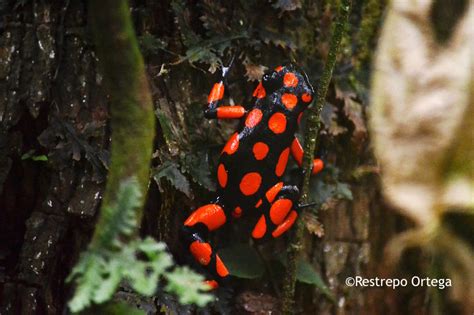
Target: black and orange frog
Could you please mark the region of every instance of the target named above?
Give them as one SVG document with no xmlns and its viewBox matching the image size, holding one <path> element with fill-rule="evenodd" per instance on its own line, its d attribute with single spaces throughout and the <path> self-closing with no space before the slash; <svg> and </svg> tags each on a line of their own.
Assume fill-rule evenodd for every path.
<svg viewBox="0 0 474 315">
<path fill-rule="evenodd" d="M 237 131 L 229 139 L 222 150 L 217 169 L 217 179 L 218 187 L 216 199 L 211 203 L 198 208 L 185 220 L 183 229 L 185 234 L 186 244 L 194 258 L 212 274 L 214 279 L 206 282 L 212 287 L 217 287 L 220 282 L 228 277 L 229 272 L 225 264 L 205 238 L 208 232 L 217 230 L 225 224 L 248 214 L 257 212 L 256 221 L 252 227 L 251 236 L 256 240 L 277 238 L 287 231 L 296 221 L 300 207 L 298 203 L 299 192 L 297 187 L 283 183 L 282 179 L 290 153 L 301 167 L 303 157 L 303 149 L 295 135 L 301 116 L 313 100 L 314 91 L 305 73 L 293 64 L 279 66 L 272 71 L 264 75 L 253 93 L 253 106 L 223 105 L 224 93 L 227 87 L 226 80 L 230 67 L 223 67 L 221 79 L 214 84 L 208 97 L 208 104 L 203 116 L 209 119 L 239 119 L 240 123 Z M 323 162 L 319 159 L 314 159 L 312 173 L 316 174 L 322 170 Z"/>
</svg>

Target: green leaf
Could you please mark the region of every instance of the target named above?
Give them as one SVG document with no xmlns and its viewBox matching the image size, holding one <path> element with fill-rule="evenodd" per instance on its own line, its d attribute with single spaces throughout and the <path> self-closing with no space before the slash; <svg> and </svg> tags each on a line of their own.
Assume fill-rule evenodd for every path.
<svg viewBox="0 0 474 315">
<path fill-rule="evenodd" d="M 125 270 L 123 272 L 124 277 L 130 281 L 132 287 L 138 292 L 149 297 L 156 291 L 158 279 L 167 269 L 173 265 L 173 263 L 170 255 L 165 252 L 166 246 L 162 243 L 158 243 L 150 237 L 143 240 L 138 240 L 130 243 L 125 250 L 122 251 L 123 261 L 128 262 L 129 267 Z M 137 253 L 143 253 L 149 260 L 137 260 L 136 257 Z"/>
<path fill-rule="evenodd" d="M 26 160 L 30 159 L 33 161 L 48 161 L 48 157 L 45 155 L 33 155 L 35 151 L 33 150 L 29 150 L 29 151 L 25 153 L 21 156 L 21 160 Z"/>
<path fill-rule="evenodd" d="M 311 178 L 310 183 L 310 189 L 312 200 L 313 201 L 319 204 L 323 204 L 329 200 L 334 198 L 341 199 L 352 200 L 353 198 L 352 192 L 350 188 L 350 184 L 345 182 L 339 181 L 339 170 L 329 164 L 322 172 L 321 176 Z"/>
<path fill-rule="evenodd" d="M 103 258 L 91 253 L 87 253 L 81 257 L 79 262 L 73 269 L 71 274 L 66 281 L 71 281 L 74 277 L 77 277 L 77 286 L 73 297 L 68 304 L 71 311 L 74 313 L 82 310 L 90 305 L 98 284 L 97 280 L 101 278 L 101 274 L 103 263 Z"/>
<path fill-rule="evenodd" d="M 162 49 L 166 49 L 167 43 L 162 40 L 159 39 L 149 33 L 146 33 L 139 37 L 139 42 L 142 53 L 147 56 L 151 55 L 156 54 L 158 50 Z"/>
<path fill-rule="evenodd" d="M 179 299 L 183 303 L 195 303 L 202 306 L 212 300 L 212 296 L 201 291 L 210 288 L 202 282 L 202 276 L 191 271 L 177 268 L 170 271 L 169 268 L 173 266 L 171 255 L 167 253 L 165 244 L 157 242 L 150 237 L 143 239 L 133 239 L 125 243 L 126 236 L 130 237 L 132 232 L 138 228 L 134 213 L 141 197 L 136 180 L 131 179 L 121 183 L 115 204 L 104 209 L 105 223 L 99 236 L 93 240 L 88 249 L 81 257 L 66 281 L 75 281 L 76 289 L 73 297 L 68 304 L 71 311 L 76 312 L 82 311 L 93 303 L 98 304 L 108 301 L 117 289 L 121 281 L 128 281 L 133 289 L 141 294 L 150 296 L 156 292 L 160 278 L 168 278 L 168 289 L 172 292 L 177 294 Z"/>
<path fill-rule="evenodd" d="M 130 279 L 130 283 L 133 288 L 139 293 L 144 295 L 149 296 L 153 294 L 156 287 L 156 283 L 155 283 L 158 279 L 150 277 L 147 273 L 147 264 L 143 262 L 139 261 L 135 261 L 133 265 L 130 265 L 128 269 L 126 269 L 124 275 Z"/>
<path fill-rule="evenodd" d="M 193 196 L 191 191 L 189 182 L 185 176 L 180 171 L 177 164 L 173 162 L 166 161 L 157 169 L 153 176 L 156 182 L 161 190 L 160 182 L 161 178 L 165 178 L 178 190 L 184 193 L 189 199 Z"/>
<path fill-rule="evenodd" d="M 206 47 L 198 46 L 196 47 L 192 47 L 187 50 L 185 58 L 191 63 L 193 63 L 201 61 L 208 61 L 206 62 L 218 60 L 216 54 L 211 51 L 212 50 Z"/>
<path fill-rule="evenodd" d="M 219 254 L 225 262 L 228 269 L 231 275 L 241 278 L 252 279 L 258 278 L 262 276 L 264 272 L 264 267 L 263 263 L 254 248 L 246 244 L 238 244 L 233 246 L 225 248 L 219 251 Z"/>
<path fill-rule="evenodd" d="M 104 278 L 102 275 L 102 280 L 99 285 L 93 298 L 94 302 L 99 304 L 104 302 L 108 300 L 112 296 L 116 289 L 118 287 L 122 277 L 122 269 L 123 267 L 118 260 L 111 260 L 107 267 L 108 275 Z"/>
<path fill-rule="evenodd" d="M 33 155 L 34 151 L 35 150 L 29 150 L 29 151 L 23 154 L 21 158 L 21 160 L 25 160 L 30 158 Z"/>
<path fill-rule="evenodd" d="M 148 259 L 153 260 L 154 260 L 163 254 L 163 253 L 166 249 L 166 245 L 163 243 L 157 243 L 154 239 L 150 237 L 147 237 L 137 244 L 137 248 L 146 255 Z M 170 265 L 166 267 L 168 267 L 172 265 L 172 261 L 170 259 L 169 264 Z"/>
<path fill-rule="evenodd" d="M 297 270 L 296 271 L 296 279 L 300 282 L 308 284 L 314 285 L 327 297 L 332 301 L 335 302 L 335 297 L 324 282 L 320 275 L 316 271 L 311 264 L 302 258 L 298 258 L 296 266 Z"/>
<path fill-rule="evenodd" d="M 176 294 L 181 304 L 195 304 L 202 307 L 213 300 L 213 296 L 202 292 L 210 289 L 210 287 L 205 284 L 203 276 L 197 274 L 186 267 L 176 267 L 173 272 L 165 275 L 168 283 L 165 289 L 169 292 L 172 292 Z"/>
<path fill-rule="evenodd" d="M 155 112 L 155 114 L 158 120 L 161 127 L 162 133 L 163 131 L 163 136 L 167 144 L 170 145 L 173 136 L 172 127 L 170 123 L 170 119 L 166 113 L 158 107 Z"/>
<path fill-rule="evenodd" d="M 103 209 L 104 222 L 103 227 L 97 234 L 97 242 L 92 245 L 102 248 L 106 247 L 109 248 L 118 247 L 120 236 L 126 236 L 131 235 L 137 226 L 135 215 L 135 209 L 139 206 L 142 195 L 139 190 L 137 180 L 132 178 L 122 182 L 120 185 L 115 202 L 110 206 Z"/>
<path fill-rule="evenodd" d="M 211 191 L 215 191 L 216 189 L 215 182 L 211 178 L 211 173 L 209 165 L 207 152 L 203 151 L 199 151 L 192 154 L 187 154 L 182 158 L 183 162 L 182 165 L 185 172 L 192 176 L 193 181 Z"/>
<path fill-rule="evenodd" d="M 34 161 L 48 161 L 48 157 L 45 155 L 39 155 L 37 156 L 33 156 L 30 158 Z"/>
</svg>

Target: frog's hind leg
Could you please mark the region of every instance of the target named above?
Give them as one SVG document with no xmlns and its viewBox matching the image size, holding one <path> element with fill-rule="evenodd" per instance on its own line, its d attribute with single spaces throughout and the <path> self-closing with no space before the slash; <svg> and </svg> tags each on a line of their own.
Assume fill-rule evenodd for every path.
<svg viewBox="0 0 474 315">
<path fill-rule="evenodd" d="M 290 228 L 295 222 L 298 216 L 299 207 L 297 202 L 299 197 L 299 191 L 297 187 L 288 185 L 284 187 L 283 182 L 279 182 L 267 191 L 259 207 L 262 213 L 252 231 L 252 237 L 257 240 L 267 238 L 271 235 L 272 238 L 276 238 L 280 236 Z"/>
<path fill-rule="evenodd" d="M 209 231 L 214 231 L 224 225 L 227 219 L 225 212 L 221 205 L 217 204 L 208 204 L 197 209 L 185 220 L 183 230 L 185 240 L 189 250 L 198 263 L 202 265 L 207 270 L 220 282 L 224 280 L 229 274 L 229 273 L 225 265 L 220 258 L 215 252 L 209 242 L 205 240 L 204 235 L 207 235 Z M 217 287 L 218 283 L 214 280 L 206 282 L 212 287 Z"/>
<path fill-rule="evenodd" d="M 298 138 L 295 137 L 292 142 L 291 147 L 291 153 L 297 163 L 300 167 L 302 167 L 303 161 L 304 151 L 301 144 L 298 139 Z M 320 159 L 313 159 L 312 173 L 313 175 L 318 173 L 323 169 L 324 165 L 323 161 Z"/>
</svg>

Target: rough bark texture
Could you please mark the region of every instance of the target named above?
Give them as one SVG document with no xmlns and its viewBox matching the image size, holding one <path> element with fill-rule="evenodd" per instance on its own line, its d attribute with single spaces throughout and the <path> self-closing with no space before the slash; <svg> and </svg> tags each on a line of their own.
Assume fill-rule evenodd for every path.
<svg viewBox="0 0 474 315">
<path fill-rule="evenodd" d="M 0 96 L 1 189 L 0 206 L 0 309 L 2 314 L 60 314 L 68 295 L 63 281 L 80 251 L 88 240 L 93 219 L 102 195 L 102 185 L 106 172 L 107 155 L 104 149 L 107 143 L 107 102 L 101 88 L 101 76 L 96 70 L 96 60 L 91 49 L 87 33 L 87 21 L 84 3 L 79 1 L 9 3 L 2 2 Z M 48 155 L 48 161 L 36 161 L 30 158 L 22 159 L 23 154 L 31 150 L 36 155 Z"/>
<path fill-rule="evenodd" d="M 85 1 L 1 1 L 0 47 L 0 314 L 62 314 L 69 292 L 63 281 L 91 236 L 107 173 L 107 151 L 109 135 L 107 100 L 93 50 Z M 252 89 L 245 78 L 245 73 L 259 72 L 259 65 L 272 67 L 296 56 L 314 82 L 318 81 L 327 51 L 331 24 L 337 1 L 279 1 L 275 4 L 264 2 L 252 7 L 244 7 L 252 1 L 185 1 L 186 9 L 180 7 L 181 1 L 160 1 L 144 0 L 131 3 L 135 27 L 140 37 L 155 107 L 160 124 L 153 168 L 165 161 L 174 161 L 188 178 L 192 189 L 178 189 L 165 180 L 152 182 L 146 202 L 142 232 L 166 241 L 180 264 L 190 255 L 179 246 L 177 228 L 192 209 L 208 201 L 212 194 L 205 174 L 196 171 L 212 163 L 232 129 L 230 125 L 203 122 L 201 109 L 214 78 L 207 70 L 209 55 L 195 61 L 191 30 L 206 40 L 204 46 L 221 45 L 226 39 L 209 40 L 217 30 L 224 32 L 239 25 L 239 20 L 250 19 L 254 32 L 238 36 L 259 36 L 260 46 L 249 40 L 229 39 L 224 61 L 234 52 L 243 53 L 232 73 L 230 82 L 236 101 L 249 102 Z M 408 225 L 382 202 L 376 164 L 370 151 L 365 125 L 367 100 L 360 82 L 350 89 L 343 89 L 344 83 L 357 81 L 351 71 L 359 71 L 369 63 L 383 9 L 374 1 L 354 3 L 349 34 L 342 42 L 344 48 L 337 62 L 322 119 L 324 127 L 318 147 L 324 148 L 326 164 L 334 166 L 352 191 L 353 200 L 332 201 L 318 214 L 326 234 L 321 238 L 306 233 L 304 255 L 321 275 L 335 297 L 335 304 L 323 296 L 318 289 L 301 283 L 297 284 L 295 313 L 304 314 L 373 314 L 428 313 L 424 290 L 420 288 L 403 290 L 350 288 L 344 284 L 345 277 L 359 275 L 373 276 L 390 275 L 381 263 L 385 241 Z M 267 279 L 237 282 L 231 307 L 218 306 L 216 311 L 249 314 L 272 310 L 278 314 L 278 293 L 268 285 Z M 144 300 L 128 291 L 116 294 L 116 299 L 142 305 L 153 315 L 165 304 L 168 312 L 174 311 L 166 297 Z M 235 225 L 219 234 L 218 240 L 223 243 L 249 239 Z M 291 22 L 299 13 L 309 21 L 295 30 Z M 283 241 L 276 242 L 271 252 L 284 252 L 288 245 Z M 415 274 L 418 270 L 409 269 L 395 274 L 400 277 Z M 280 41 L 278 34 L 293 36 L 294 42 Z M 148 42 L 144 40 L 147 34 L 164 42 Z M 47 154 L 48 161 L 38 161 L 32 158 Z M 273 23 L 277 26 L 269 30 L 262 27 Z M 424 260 L 408 256 L 410 262 Z M 414 266 L 403 260 L 401 266 Z M 361 48 L 353 53 L 352 46 Z M 351 55 L 355 69 L 350 65 Z"/>
</svg>

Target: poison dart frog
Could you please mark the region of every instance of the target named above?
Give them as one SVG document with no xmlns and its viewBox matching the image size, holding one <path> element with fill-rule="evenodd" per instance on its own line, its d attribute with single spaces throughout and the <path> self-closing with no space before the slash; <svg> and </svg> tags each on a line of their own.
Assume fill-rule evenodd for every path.
<svg viewBox="0 0 474 315">
<path fill-rule="evenodd" d="M 297 186 L 286 185 L 282 180 L 290 154 L 301 167 L 303 156 L 303 149 L 295 134 L 302 114 L 312 101 L 314 91 L 305 73 L 294 65 L 290 64 L 285 66 L 279 66 L 263 76 L 253 92 L 252 106 L 230 105 L 223 104 L 224 96 L 227 87 L 226 80 L 230 66 L 222 68 L 222 75 L 211 89 L 204 115 L 207 119 L 239 119 L 240 123 L 237 131 L 230 136 L 221 153 L 217 169 L 217 197 L 214 202 L 198 208 L 185 220 L 183 228 L 188 249 L 194 257 L 214 278 L 205 282 L 213 288 L 217 288 L 221 282 L 229 276 L 229 272 L 225 264 L 206 239 L 208 232 L 217 230 L 226 223 L 257 211 L 256 220 L 252 226 L 251 237 L 256 240 L 278 238 L 294 224 L 301 206 L 298 205 L 299 194 Z M 312 173 L 316 174 L 322 170 L 323 162 L 319 159 L 314 159 Z"/>
</svg>

